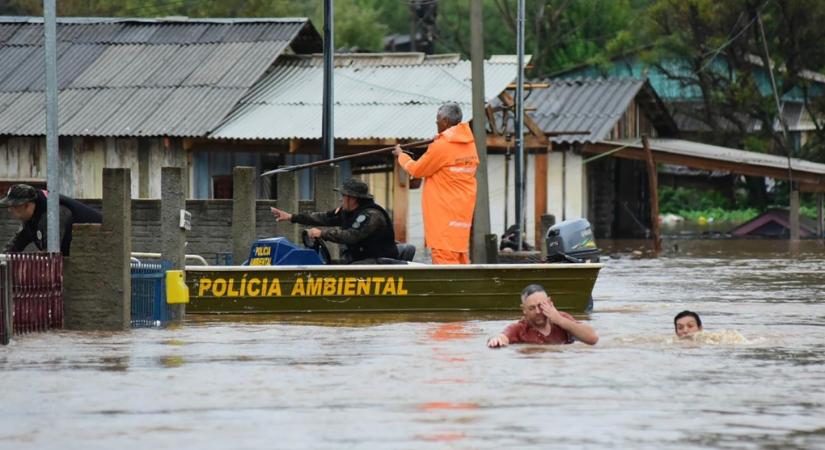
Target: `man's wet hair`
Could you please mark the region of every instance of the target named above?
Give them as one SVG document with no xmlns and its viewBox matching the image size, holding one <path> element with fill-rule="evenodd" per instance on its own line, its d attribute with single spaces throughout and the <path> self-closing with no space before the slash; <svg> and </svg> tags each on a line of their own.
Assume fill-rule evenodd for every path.
<svg viewBox="0 0 825 450">
<path fill-rule="evenodd" d="M 530 296 L 536 293 L 542 293 L 546 294 L 544 287 L 538 284 L 530 284 L 523 289 L 521 293 L 521 301 L 522 303 Z"/>
<path fill-rule="evenodd" d="M 438 118 L 446 118 L 451 125 L 456 125 L 460 123 L 463 117 L 462 112 L 460 107 L 457 103 L 453 102 L 449 102 L 444 104 L 439 107 L 437 114 Z"/>
<path fill-rule="evenodd" d="M 696 321 L 698 328 L 702 329 L 702 322 L 698 314 L 696 312 L 685 310 L 676 315 L 674 318 L 674 329 L 678 328 L 677 327 L 677 321 L 682 318 L 689 316 L 693 317 Z"/>
</svg>

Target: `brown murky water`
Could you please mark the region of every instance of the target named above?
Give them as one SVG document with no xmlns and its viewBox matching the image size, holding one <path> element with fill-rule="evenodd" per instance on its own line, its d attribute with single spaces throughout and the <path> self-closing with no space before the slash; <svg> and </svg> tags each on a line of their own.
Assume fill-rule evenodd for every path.
<svg viewBox="0 0 825 450">
<path fill-rule="evenodd" d="M 598 346 L 518 346 L 492 351 L 484 347 L 486 337 L 498 332 L 515 317 L 438 316 L 312 316 L 217 320 L 211 317 L 194 320 L 179 328 L 114 334 L 59 333 L 25 336 L 0 351 L 2 410 L 0 422 L 0 448 L 168 449 L 283 448 L 540 448 L 677 449 L 712 448 L 825 449 L 825 250 L 821 243 L 808 242 L 793 250 L 780 241 L 667 241 L 664 258 L 646 259 L 642 243 L 602 243 L 612 253 L 597 283 L 594 312 L 587 318 L 602 336 Z M 707 332 L 694 342 L 673 340 L 672 316 L 686 307 L 701 313 Z"/>
</svg>

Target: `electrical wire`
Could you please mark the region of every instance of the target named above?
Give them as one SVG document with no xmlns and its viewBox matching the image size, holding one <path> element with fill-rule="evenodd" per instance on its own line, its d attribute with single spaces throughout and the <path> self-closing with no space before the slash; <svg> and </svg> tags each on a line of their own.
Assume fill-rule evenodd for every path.
<svg viewBox="0 0 825 450">
<path fill-rule="evenodd" d="M 705 70 L 715 59 L 719 54 L 723 50 L 736 40 L 757 21 L 757 18 L 761 12 L 772 0 L 766 0 L 761 7 L 759 7 L 755 16 L 735 35 L 717 48 L 716 50 L 704 53 L 702 56 L 712 54 L 712 56 L 702 65 L 698 71 L 701 72 Z M 742 12 L 734 25 L 734 30 L 744 14 Z"/>
</svg>

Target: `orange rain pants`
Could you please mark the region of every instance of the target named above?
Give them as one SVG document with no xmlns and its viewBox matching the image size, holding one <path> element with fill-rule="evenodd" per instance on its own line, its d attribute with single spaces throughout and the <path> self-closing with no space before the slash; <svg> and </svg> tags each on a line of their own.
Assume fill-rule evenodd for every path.
<svg viewBox="0 0 825 450">
<path fill-rule="evenodd" d="M 468 252 L 455 252 L 447 250 L 432 248 L 431 250 L 432 256 L 432 264 L 469 264 L 470 262 Z"/>
</svg>

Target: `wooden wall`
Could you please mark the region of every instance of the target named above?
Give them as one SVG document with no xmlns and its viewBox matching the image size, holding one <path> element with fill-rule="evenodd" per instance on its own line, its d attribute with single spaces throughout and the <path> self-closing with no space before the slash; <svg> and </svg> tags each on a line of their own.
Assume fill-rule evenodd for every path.
<svg viewBox="0 0 825 450">
<path fill-rule="evenodd" d="M 64 137 L 59 140 L 61 167 L 61 193 L 77 198 L 102 198 L 102 169 L 106 167 L 129 168 L 132 172 L 132 198 L 160 198 L 160 169 L 164 166 L 179 166 L 186 163 L 185 154 L 178 140 L 165 138 Z M 45 182 L 47 177 L 47 155 L 44 137 L 0 137 L 0 182 Z"/>
</svg>

